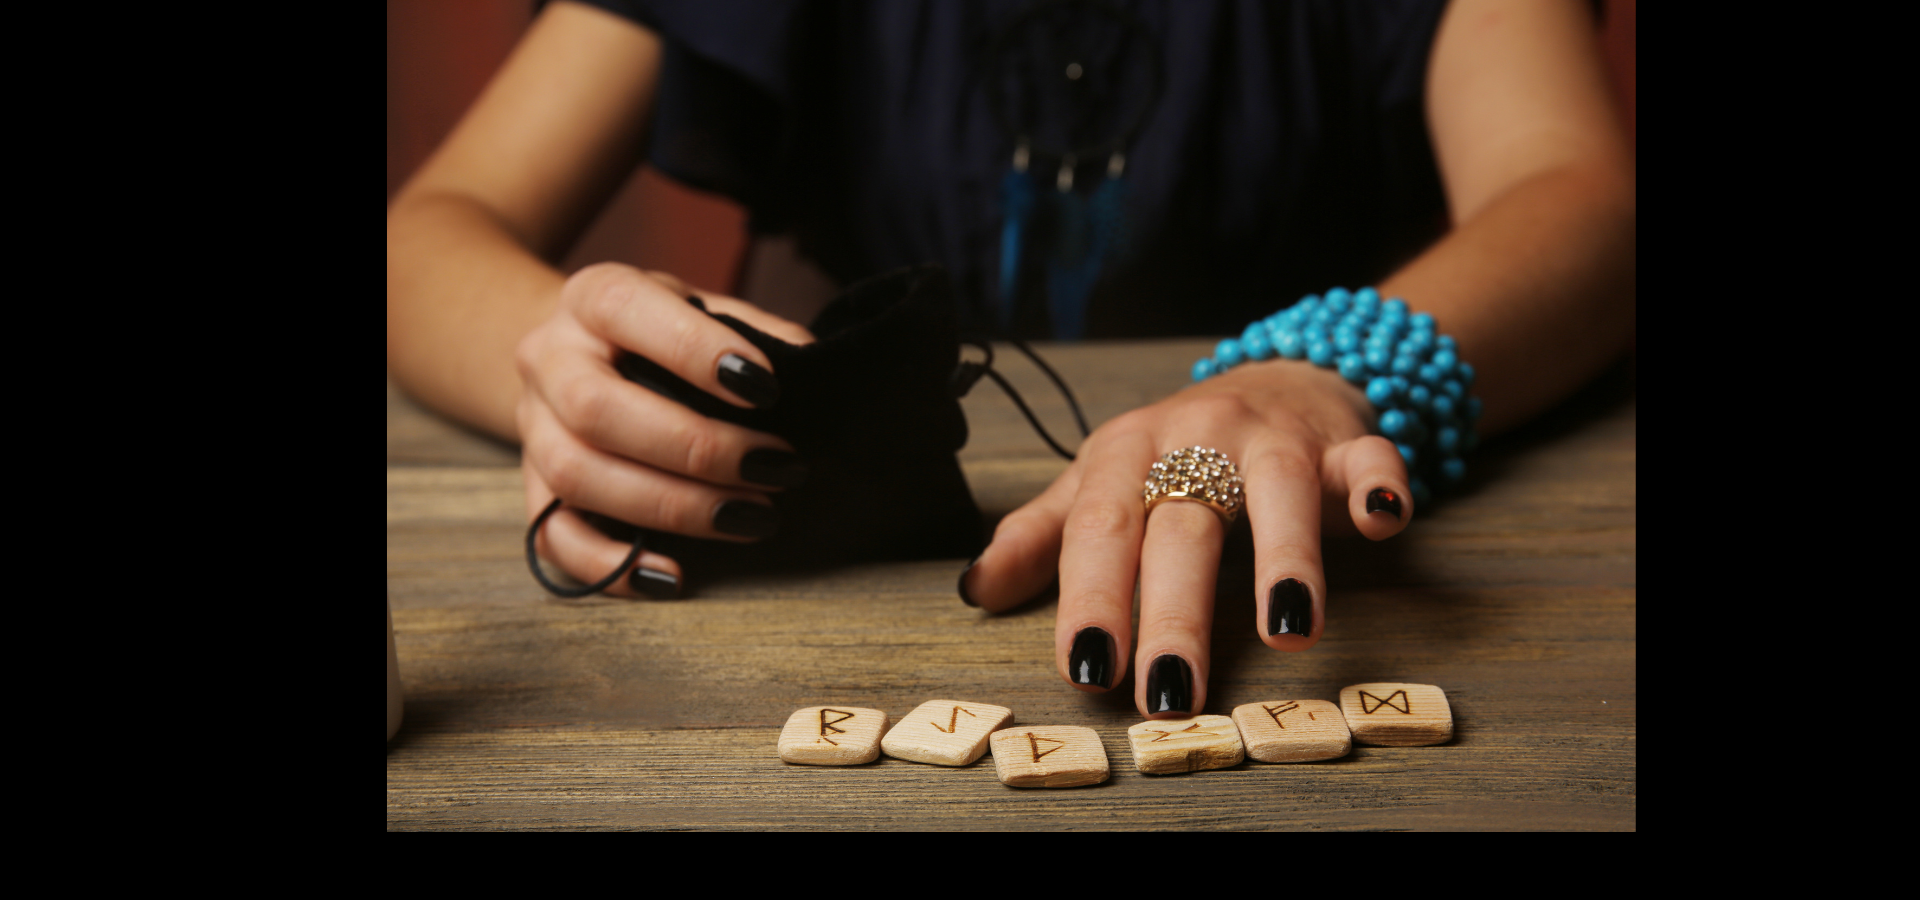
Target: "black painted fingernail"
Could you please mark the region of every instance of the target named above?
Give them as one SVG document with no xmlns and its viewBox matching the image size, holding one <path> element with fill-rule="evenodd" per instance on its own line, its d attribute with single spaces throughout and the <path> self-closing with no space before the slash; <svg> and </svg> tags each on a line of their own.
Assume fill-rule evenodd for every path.
<svg viewBox="0 0 1920 900">
<path fill-rule="evenodd" d="M 778 513 L 772 506 L 740 500 L 728 500 L 720 505 L 712 519 L 715 530 L 732 535 L 753 538 L 764 538 L 772 536 L 778 531 L 780 523 Z"/>
<path fill-rule="evenodd" d="M 717 374 L 720 384 L 758 408 L 764 409 L 773 406 L 780 398 L 780 388 L 772 373 L 753 362 L 735 354 L 727 354 L 721 358 Z"/>
<path fill-rule="evenodd" d="M 1146 701 L 1149 714 L 1168 712 L 1190 712 L 1193 698 L 1193 676 L 1191 668 L 1183 658 L 1173 654 L 1165 654 L 1156 658 L 1149 667 L 1146 689 Z"/>
<path fill-rule="evenodd" d="M 1268 632 L 1269 636 L 1287 634 L 1305 636 L 1310 634 L 1312 626 L 1312 603 L 1310 591 L 1304 583 L 1296 579 L 1286 578 L 1274 584 L 1270 591 L 1268 605 Z"/>
<path fill-rule="evenodd" d="M 1114 671 L 1114 660 L 1116 656 L 1116 643 L 1110 634 L 1103 629 L 1091 626 L 1082 629 L 1076 634 L 1069 656 L 1069 678 L 1076 684 L 1096 686 L 1104 689 L 1111 687 Z"/>
<path fill-rule="evenodd" d="M 1386 511 L 1392 514 L 1398 520 L 1402 513 L 1402 507 L 1400 499 L 1396 493 L 1384 488 L 1376 488 L 1368 494 L 1366 501 L 1366 512 L 1370 514 L 1380 511 Z"/>
<path fill-rule="evenodd" d="M 977 556 L 962 569 L 957 581 L 957 592 L 964 603 L 970 607 L 978 607 L 978 603 L 971 598 L 966 586 L 966 577 L 978 560 Z"/>
<path fill-rule="evenodd" d="M 740 476 L 744 481 L 784 488 L 798 487 L 806 481 L 809 473 L 808 464 L 795 453 L 771 448 L 762 448 L 750 451 L 743 456 L 740 466 Z"/>
<path fill-rule="evenodd" d="M 637 591 L 655 599 L 676 599 L 679 595 L 680 583 L 677 577 L 661 571 L 637 567 L 630 573 L 629 580 L 630 586 Z"/>
<path fill-rule="evenodd" d="M 689 304 L 703 311 L 709 310 L 699 296 L 690 294 L 685 298 Z"/>
</svg>

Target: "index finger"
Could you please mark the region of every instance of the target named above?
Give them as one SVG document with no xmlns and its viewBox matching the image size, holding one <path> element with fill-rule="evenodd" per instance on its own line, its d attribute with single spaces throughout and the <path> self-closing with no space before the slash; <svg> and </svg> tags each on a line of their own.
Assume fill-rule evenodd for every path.
<svg viewBox="0 0 1920 900">
<path fill-rule="evenodd" d="M 601 264 L 580 270 L 565 286 L 577 318 L 587 329 L 624 349 L 647 358 L 705 392 L 740 406 L 769 408 L 779 401 L 780 387 L 767 356 L 744 337 L 696 307 L 668 287 L 630 267 L 616 264 Z"/>
</svg>

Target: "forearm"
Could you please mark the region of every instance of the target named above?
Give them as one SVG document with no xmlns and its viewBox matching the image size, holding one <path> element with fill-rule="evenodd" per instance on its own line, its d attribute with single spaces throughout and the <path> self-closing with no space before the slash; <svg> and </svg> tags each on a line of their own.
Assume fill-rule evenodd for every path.
<svg viewBox="0 0 1920 900">
<path fill-rule="evenodd" d="M 518 441 L 514 411 L 522 385 L 513 360 L 518 339 L 552 314 L 564 276 L 530 252 L 500 219 L 475 200 L 445 193 L 404 194 L 389 211 L 387 222 L 387 371 L 403 390 L 438 411 L 494 435 Z"/>
<path fill-rule="evenodd" d="M 1578 388 L 1619 357 L 1631 341 L 1635 316 L 1635 210 L 1633 176 L 1625 165 L 1588 165 L 1551 169 L 1515 184 L 1378 288 L 1384 297 L 1404 297 L 1414 310 L 1433 313 L 1441 332 L 1455 336 L 1461 358 L 1476 367 L 1474 391 L 1484 402 L 1481 434 L 1493 434 L 1532 417 Z"/>
</svg>

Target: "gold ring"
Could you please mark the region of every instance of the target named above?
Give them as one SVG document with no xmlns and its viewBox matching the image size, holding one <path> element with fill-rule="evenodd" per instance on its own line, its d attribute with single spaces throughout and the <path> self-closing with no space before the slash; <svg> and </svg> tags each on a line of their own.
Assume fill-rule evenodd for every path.
<svg viewBox="0 0 1920 900">
<path fill-rule="evenodd" d="M 1158 503 L 1168 500 L 1189 500 L 1205 504 L 1221 516 L 1225 524 L 1233 525 L 1243 504 L 1243 480 L 1234 464 L 1223 454 L 1214 449 L 1195 446 L 1170 451 L 1153 464 L 1144 491 L 1145 508 L 1149 514 Z"/>
</svg>

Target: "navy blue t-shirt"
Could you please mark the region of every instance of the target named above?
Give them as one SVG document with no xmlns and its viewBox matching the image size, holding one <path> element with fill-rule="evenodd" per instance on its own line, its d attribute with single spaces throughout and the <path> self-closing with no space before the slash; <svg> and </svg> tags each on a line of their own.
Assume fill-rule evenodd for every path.
<svg viewBox="0 0 1920 900">
<path fill-rule="evenodd" d="M 843 283 L 905 265 L 937 261 L 952 270 L 970 327 L 1045 336 L 1059 332 L 1124 337 L 1233 333 L 1308 293 L 1375 283 L 1412 258 L 1446 230 L 1446 205 L 1424 120 L 1424 76 L 1445 0 L 1115 0 L 1109 3 L 908 0 L 587 0 L 662 34 L 667 50 L 648 156 L 662 171 L 693 186 L 729 195 L 749 209 L 754 231 L 794 235 L 802 252 Z M 1124 151 L 1124 240 L 1100 258 L 1083 322 L 1057 329 L 1045 313 L 1043 266 L 1064 233 L 1043 216 L 1028 223 L 1015 298 L 1000 290 L 1006 178 L 1023 134 L 1042 197 L 1053 186 L 1067 149 L 1099 148 L 1074 162 L 1074 189 L 1086 195 L 1103 181 L 1115 148 Z"/>
</svg>

